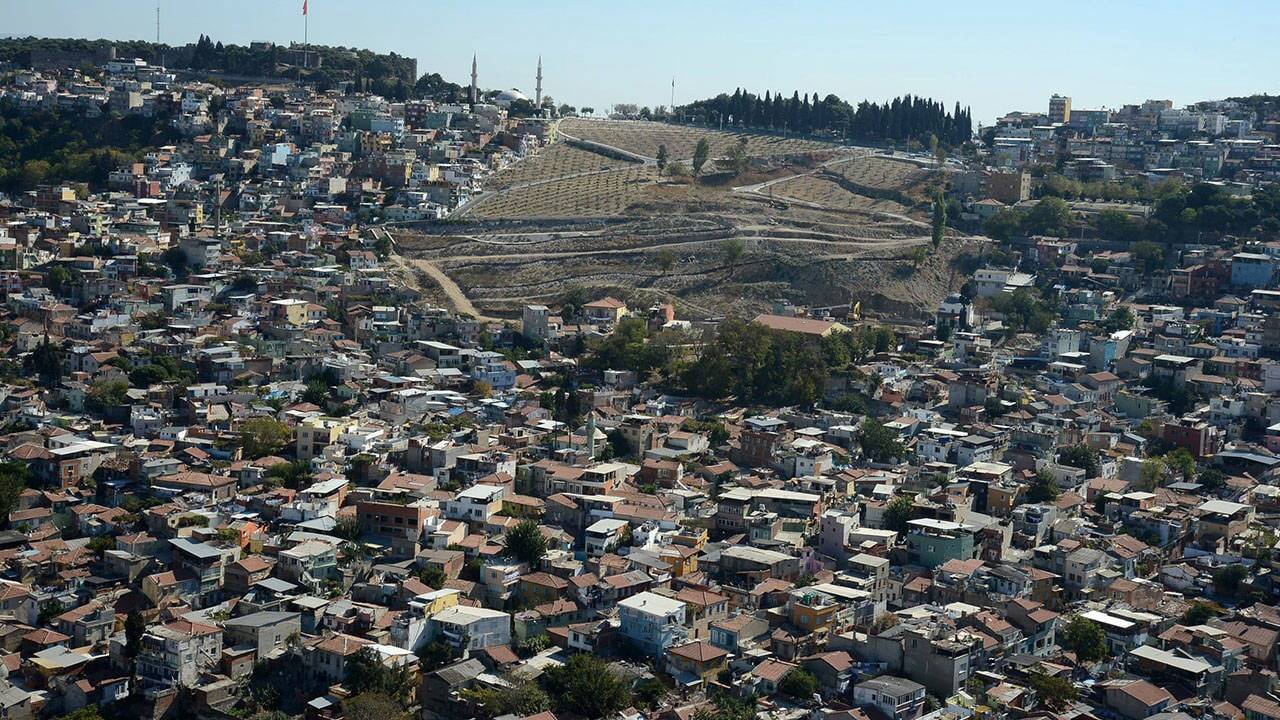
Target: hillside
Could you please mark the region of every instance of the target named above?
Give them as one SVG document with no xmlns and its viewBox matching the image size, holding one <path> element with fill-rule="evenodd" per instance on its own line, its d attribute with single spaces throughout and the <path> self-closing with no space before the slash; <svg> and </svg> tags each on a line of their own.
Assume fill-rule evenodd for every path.
<svg viewBox="0 0 1280 720">
<path fill-rule="evenodd" d="M 728 132 L 650 122 L 568 119 L 559 124 L 560 141 L 498 173 L 486 183 L 486 192 L 461 208 L 448 223 L 429 223 L 395 233 L 406 270 L 428 291 L 447 277 L 451 303 L 463 299 L 484 316 L 514 316 L 526 302 L 553 303 L 577 286 L 624 297 L 634 304 L 674 301 L 681 316 L 693 318 L 753 314 L 781 301 L 823 305 L 863 302 L 864 307 L 908 320 L 931 308 L 963 280 L 955 269 L 965 254 L 977 251 L 976 241 L 952 236 L 938 249 L 931 249 L 924 198 L 935 174 L 920 163 L 834 143 L 749 132 Z M 671 158 L 687 161 L 699 139 L 706 137 L 715 157 L 744 140 L 751 167 L 739 174 L 721 172 L 709 161 L 710 174 L 697 182 L 660 176 L 653 158 L 664 144 Z"/>
</svg>

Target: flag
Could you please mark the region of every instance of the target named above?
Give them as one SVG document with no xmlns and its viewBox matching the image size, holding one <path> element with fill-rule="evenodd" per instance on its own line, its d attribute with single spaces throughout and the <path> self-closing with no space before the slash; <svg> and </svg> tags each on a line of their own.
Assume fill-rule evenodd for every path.
<svg viewBox="0 0 1280 720">
<path fill-rule="evenodd" d="M 305 17 L 308 13 L 308 0 L 303 0 L 302 9 L 302 13 Z"/>
</svg>

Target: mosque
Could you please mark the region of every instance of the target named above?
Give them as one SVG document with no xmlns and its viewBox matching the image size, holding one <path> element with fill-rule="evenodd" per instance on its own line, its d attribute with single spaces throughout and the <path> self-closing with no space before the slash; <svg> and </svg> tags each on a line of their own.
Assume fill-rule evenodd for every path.
<svg viewBox="0 0 1280 720">
<path fill-rule="evenodd" d="M 537 66 L 535 98 L 532 100 L 518 89 L 505 90 L 498 93 L 494 101 L 499 107 L 509 108 L 512 103 L 522 100 L 531 102 L 535 107 L 540 108 L 542 104 L 542 84 L 543 80 L 542 61 L 539 55 Z M 473 53 L 473 60 L 471 72 L 471 83 L 469 91 L 470 104 L 474 105 L 479 102 L 480 92 L 478 82 L 478 70 L 477 57 Z"/>
</svg>

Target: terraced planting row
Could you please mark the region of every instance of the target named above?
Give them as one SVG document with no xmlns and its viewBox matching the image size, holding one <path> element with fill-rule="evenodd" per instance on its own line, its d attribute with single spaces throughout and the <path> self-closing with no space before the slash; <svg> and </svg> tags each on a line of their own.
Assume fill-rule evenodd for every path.
<svg viewBox="0 0 1280 720">
<path fill-rule="evenodd" d="M 568 178 L 528 187 L 516 187 L 501 194 L 478 201 L 466 216 L 474 218 L 524 218 L 543 217 L 554 218 L 621 214 L 630 204 L 644 197 L 645 189 L 656 179 L 656 169 L 633 166 L 605 173 Z"/>
<path fill-rule="evenodd" d="M 659 146 L 665 144 L 670 158 L 685 160 L 691 158 L 698 140 L 705 137 L 711 145 L 711 157 L 722 156 L 741 139 L 746 139 L 748 154 L 754 156 L 794 154 L 834 149 L 836 145 L 811 139 L 778 137 L 753 133 L 743 133 L 638 121 L 600 121 L 576 119 L 568 119 L 561 122 L 561 130 L 568 135 L 618 148 L 647 157 L 655 157 Z"/>
<path fill-rule="evenodd" d="M 778 183 L 769 188 L 773 195 L 781 199 L 788 198 L 820 204 L 825 207 L 840 210 L 863 212 L 882 212 L 900 214 L 905 214 L 909 209 L 893 200 L 878 199 L 850 192 L 836 182 L 815 176 L 804 175 Z"/>
<path fill-rule="evenodd" d="M 622 168 L 629 163 L 570 146 L 564 143 L 555 143 L 532 156 L 519 161 L 497 173 L 486 182 L 486 188 L 494 190 L 586 172 Z"/>
<path fill-rule="evenodd" d="M 891 191 L 907 191 L 921 184 L 929 178 L 930 171 L 907 162 L 872 156 L 856 158 L 847 162 L 832 165 L 829 169 L 855 184 L 869 188 Z"/>
</svg>

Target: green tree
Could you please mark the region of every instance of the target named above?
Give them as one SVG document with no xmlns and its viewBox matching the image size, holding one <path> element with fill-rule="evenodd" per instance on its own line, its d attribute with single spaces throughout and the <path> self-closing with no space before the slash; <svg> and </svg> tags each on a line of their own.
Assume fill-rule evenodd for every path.
<svg viewBox="0 0 1280 720">
<path fill-rule="evenodd" d="M 117 408 L 126 404 L 129 383 L 123 381 L 116 380 L 98 382 L 92 385 L 86 395 L 85 403 L 88 408 L 96 412 L 102 413 L 111 408 Z"/>
<path fill-rule="evenodd" d="M 1121 330 L 1129 330 L 1134 326 L 1135 318 L 1131 310 L 1126 306 L 1122 306 L 1112 311 L 1104 321 L 1101 328 L 1106 332 L 1115 332 Z"/>
<path fill-rule="evenodd" d="M 1203 625 L 1213 618 L 1221 615 L 1226 611 L 1219 605 L 1210 601 L 1198 600 L 1193 602 L 1190 608 L 1184 613 L 1179 621 L 1180 624 L 1187 626 Z"/>
<path fill-rule="evenodd" d="M 1085 470 L 1086 478 L 1097 478 L 1100 471 L 1098 451 L 1084 444 L 1078 444 L 1059 450 L 1058 461 L 1064 465 Z"/>
<path fill-rule="evenodd" d="M 146 623 L 141 612 L 136 611 L 127 614 L 124 628 L 126 637 L 125 654 L 129 659 L 135 659 L 141 650 L 142 638 L 146 631 Z"/>
<path fill-rule="evenodd" d="M 1056 711 L 1064 709 L 1077 700 L 1078 692 L 1075 686 L 1069 679 L 1050 675 L 1046 673 L 1038 667 L 1028 677 L 1030 688 L 1035 691 L 1038 702 L 1049 709 Z"/>
<path fill-rule="evenodd" d="M 725 263 L 729 266 L 731 275 L 745 252 L 745 243 L 743 239 L 739 237 L 732 237 L 721 241 L 721 249 L 724 257 Z"/>
<path fill-rule="evenodd" d="M 506 550 L 517 559 L 535 566 L 540 562 L 547 550 L 547 542 L 541 531 L 538 523 L 533 520 L 523 520 L 506 533 Z"/>
<path fill-rule="evenodd" d="M 868 416 L 864 421 L 858 433 L 859 444 L 865 455 L 878 462 L 892 462 L 904 456 L 906 451 L 897 433 L 886 427 L 876 419 Z"/>
<path fill-rule="evenodd" d="M 659 176 L 662 176 L 669 160 L 669 156 L 667 148 L 664 144 L 660 144 L 657 150 L 656 157 L 656 164 Z"/>
<path fill-rule="evenodd" d="M 508 676 L 504 686 L 496 687 L 478 686 L 464 690 L 462 697 L 478 706 L 476 711 L 480 717 L 490 719 L 506 715 L 513 715 L 517 717 L 526 717 L 550 710 L 552 705 L 550 697 L 532 679 Z"/>
<path fill-rule="evenodd" d="M 239 434 L 240 443 L 244 456 L 249 459 L 254 459 L 277 454 L 287 446 L 292 439 L 292 429 L 284 423 L 268 417 L 255 417 L 242 423 Z"/>
<path fill-rule="evenodd" d="M 589 654 L 574 654 L 565 665 L 548 668 L 544 674 L 546 690 L 554 699 L 558 710 L 584 718 L 601 718 L 608 717 L 631 704 L 631 692 L 622 678 L 617 675 L 603 659 Z"/>
<path fill-rule="evenodd" d="M 1236 598 L 1239 594 L 1241 585 L 1249 576 L 1249 570 L 1242 564 L 1233 564 L 1216 568 L 1213 573 L 1213 584 L 1216 592 L 1221 596 L 1227 598 Z"/>
<path fill-rule="evenodd" d="M 116 545 L 115 537 L 108 535 L 101 535 L 91 538 L 87 545 L 88 549 L 99 559 L 103 558 L 106 551 L 115 549 Z"/>
<path fill-rule="evenodd" d="M 706 138 L 704 137 L 699 139 L 695 147 L 693 157 L 691 162 L 693 175 L 696 177 L 701 175 L 704 166 L 709 158 L 710 146 Z"/>
<path fill-rule="evenodd" d="M 1022 218 L 1022 229 L 1025 234 L 1032 235 L 1064 235 L 1070 223 L 1070 209 L 1066 202 L 1058 198 L 1048 197 L 1039 200 Z"/>
<path fill-rule="evenodd" d="M 1002 242 L 1006 242 L 1014 238 L 1019 233 L 1022 226 L 1022 217 L 1019 211 L 1011 209 L 1003 209 L 987 219 L 983 225 L 983 231 L 987 236 Z"/>
<path fill-rule="evenodd" d="M 819 682 L 813 674 L 801 668 L 797 668 L 788 672 L 778 684 L 778 688 L 783 694 L 796 699 L 809 700 L 819 691 Z"/>
<path fill-rule="evenodd" d="M 932 224 L 932 243 L 934 247 L 938 247 L 944 238 L 947 219 L 947 211 L 946 202 L 942 192 L 940 190 L 936 195 L 934 201 Z"/>
<path fill-rule="evenodd" d="M 26 488 L 28 479 L 28 471 L 26 463 L 17 461 L 0 462 L 0 517 L 5 517 L 17 507 L 19 497 Z"/>
<path fill-rule="evenodd" d="M 1167 479 L 1169 472 L 1167 464 L 1161 457 L 1147 458 L 1140 467 L 1139 488 L 1148 491 L 1153 490 L 1163 485 Z"/>
<path fill-rule="evenodd" d="M 1062 644 L 1065 648 L 1075 653 L 1078 660 L 1085 663 L 1098 661 L 1106 657 L 1107 651 L 1105 634 L 1101 627 L 1094 622 L 1080 615 L 1076 615 L 1067 623 L 1063 633 Z"/>
<path fill-rule="evenodd" d="M 42 342 L 24 358 L 23 365 L 24 372 L 29 376 L 35 374 L 43 384 L 55 384 L 63 375 L 63 354 L 60 346 L 53 344 L 46 335 Z"/>
<path fill-rule="evenodd" d="M 1152 273 L 1164 266 L 1164 250 L 1162 246 L 1150 241 L 1141 241 L 1133 243 L 1130 250 L 1137 263 L 1144 273 Z"/>
<path fill-rule="evenodd" d="M 725 157 L 716 161 L 717 167 L 724 171 L 737 175 L 743 173 L 749 168 L 750 160 L 747 150 L 747 138 L 741 138 L 738 142 L 731 145 Z"/>
<path fill-rule="evenodd" d="M 668 248 L 665 248 L 658 252 L 657 260 L 659 266 L 663 272 L 669 272 L 675 264 L 676 258 L 675 253 Z"/>
<path fill-rule="evenodd" d="M 384 664 L 379 653 L 371 648 L 364 647 L 345 662 L 346 678 L 344 683 L 354 694 L 371 693 L 382 694 L 394 700 L 402 705 L 407 702 L 413 691 L 412 681 L 407 667 L 391 668 Z"/>
<path fill-rule="evenodd" d="M 342 701 L 343 717 L 347 720 L 411 720 L 410 714 L 406 712 L 396 699 L 385 694 L 374 692 L 367 692 L 354 695 Z"/>
<path fill-rule="evenodd" d="M 420 570 L 418 574 L 418 578 L 421 582 L 435 590 L 441 589 L 447 580 L 445 573 L 440 567 L 433 565 L 427 565 Z"/>
<path fill-rule="evenodd" d="M 893 498 L 886 507 L 883 516 L 883 522 L 885 529 L 901 533 L 906 532 L 913 510 L 913 502 L 912 498 L 904 495 L 900 495 Z"/>
<path fill-rule="evenodd" d="M 1042 503 L 1053 502 L 1058 498 L 1059 492 L 1058 485 L 1053 476 L 1044 470 L 1039 470 L 1028 489 L 1027 498 L 1031 503 Z"/>
<path fill-rule="evenodd" d="M 1194 456 L 1184 447 L 1178 447 L 1164 456 L 1164 460 L 1168 468 L 1176 471 L 1181 474 L 1184 480 L 1191 481 L 1195 480 L 1196 461 Z"/>
</svg>

